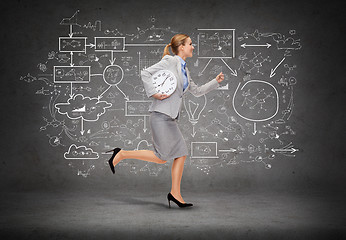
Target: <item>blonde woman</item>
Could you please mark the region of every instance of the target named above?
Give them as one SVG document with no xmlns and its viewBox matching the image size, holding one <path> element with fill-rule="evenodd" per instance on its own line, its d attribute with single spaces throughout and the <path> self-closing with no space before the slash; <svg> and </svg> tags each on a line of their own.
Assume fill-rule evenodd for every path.
<svg viewBox="0 0 346 240">
<path fill-rule="evenodd" d="M 182 97 L 188 90 L 197 97 L 201 96 L 218 87 L 220 82 L 224 81 L 224 76 L 222 72 L 212 80 L 201 86 L 197 86 L 192 80 L 185 61 L 188 57 L 192 57 L 194 48 L 191 38 L 187 35 L 183 34 L 178 34 L 173 36 L 170 43 L 165 47 L 163 56 L 161 61 L 146 69 L 141 72 L 142 79 L 147 96 L 152 98 L 153 102 L 149 109 L 150 115 L 149 119 L 153 141 L 154 151 L 147 150 L 127 151 L 116 148 L 107 152 L 113 152 L 112 156 L 109 160 L 110 167 L 113 173 L 115 172 L 114 167 L 121 161 L 125 159 L 135 159 L 162 164 L 173 160 L 171 172 L 172 181 L 171 190 L 167 196 L 169 207 L 171 200 L 180 207 L 190 207 L 194 204 L 184 202 L 181 193 L 180 188 L 185 159 L 188 154 L 188 149 L 181 133 L 178 127 L 177 122 L 182 103 Z M 151 78 L 153 74 L 160 70 L 169 70 L 174 74 L 177 80 L 177 85 L 175 91 L 170 95 L 158 93 Z M 169 47 L 175 55 L 170 56 Z"/>
</svg>

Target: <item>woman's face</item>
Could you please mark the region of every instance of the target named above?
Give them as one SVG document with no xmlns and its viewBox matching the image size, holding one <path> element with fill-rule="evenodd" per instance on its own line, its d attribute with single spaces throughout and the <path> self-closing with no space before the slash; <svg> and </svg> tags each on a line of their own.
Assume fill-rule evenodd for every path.
<svg viewBox="0 0 346 240">
<path fill-rule="evenodd" d="M 183 54 L 184 57 L 185 55 L 185 58 L 190 57 L 192 57 L 194 48 L 192 44 L 192 41 L 190 37 L 185 40 L 185 44 L 183 45 L 181 45 L 181 50 Z"/>
</svg>

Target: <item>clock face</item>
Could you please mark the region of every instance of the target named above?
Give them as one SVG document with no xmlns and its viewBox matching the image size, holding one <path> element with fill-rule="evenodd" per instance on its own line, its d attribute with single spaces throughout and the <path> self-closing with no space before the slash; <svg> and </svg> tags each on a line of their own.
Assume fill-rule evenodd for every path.
<svg viewBox="0 0 346 240">
<path fill-rule="evenodd" d="M 171 71 L 167 70 L 161 70 L 152 75 L 152 80 L 154 85 L 158 93 L 170 95 L 174 92 L 177 86 L 177 80 L 175 76 Z"/>
</svg>

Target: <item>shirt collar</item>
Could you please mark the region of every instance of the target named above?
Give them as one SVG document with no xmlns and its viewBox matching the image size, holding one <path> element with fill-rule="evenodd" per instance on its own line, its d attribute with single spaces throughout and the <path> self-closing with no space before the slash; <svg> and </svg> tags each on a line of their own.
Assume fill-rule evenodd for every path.
<svg viewBox="0 0 346 240">
<path fill-rule="evenodd" d="M 180 56 L 176 55 L 179 59 L 181 63 L 181 64 L 185 69 L 186 63 Z"/>
</svg>

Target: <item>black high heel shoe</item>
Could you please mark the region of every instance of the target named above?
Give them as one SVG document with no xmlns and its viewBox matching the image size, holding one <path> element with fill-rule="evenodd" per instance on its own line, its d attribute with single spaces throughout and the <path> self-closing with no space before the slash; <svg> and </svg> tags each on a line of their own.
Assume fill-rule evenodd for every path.
<svg viewBox="0 0 346 240">
<path fill-rule="evenodd" d="M 108 162 L 112 172 L 113 172 L 114 175 L 115 173 L 115 169 L 113 164 L 113 160 L 116 155 L 121 149 L 119 148 L 115 148 L 112 150 L 110 150 L 105 153 L 112 152 L 113 150 L 113 154 L 112 156 L 109 160 Z"/>
<path fill-rule="evenodd" d="M 170 207 L 170 201 L 172 201 L 177 204 L 180 208 L 189 207 L 193 206 L 193 204 L 191 203 L 182 203 L 176 199 L 175 199 L 171 193 L 168 193 L 167 197 L 169 205 L 169 209 Z"/>
</svg>

